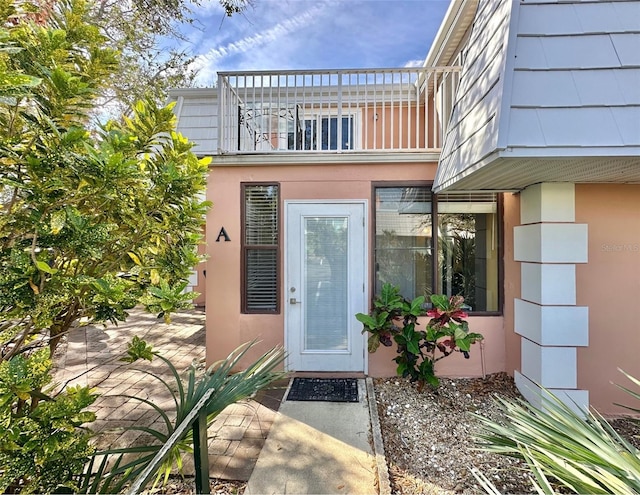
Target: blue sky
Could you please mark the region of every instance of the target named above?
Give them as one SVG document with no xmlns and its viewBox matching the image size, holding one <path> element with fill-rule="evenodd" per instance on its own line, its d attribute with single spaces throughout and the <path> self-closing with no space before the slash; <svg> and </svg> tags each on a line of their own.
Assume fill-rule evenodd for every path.
<svg viewBox="0 0 640 495">
<path fill-rule="evenodd" d="M 253 4 L 244 13 L 226 18 L 217 0 L 205 0 L 195 13 L 199 21 L 196 26 L 185 30 L 189 43 L 188 50 L 197 56 L 195 66 L 200 70 L 197 86 L 213 86 L 216 71 L 249 70 L 400 67 L 420 65 L 425 57 L 449 4 L 449 0 L 253 0 Z"/>
</svg>

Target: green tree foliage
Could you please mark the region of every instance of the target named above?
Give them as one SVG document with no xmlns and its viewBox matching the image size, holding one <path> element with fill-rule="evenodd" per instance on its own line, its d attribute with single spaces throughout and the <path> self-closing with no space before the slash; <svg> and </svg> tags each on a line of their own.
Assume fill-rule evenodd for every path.
<svg viewBox="0 0 640 495">
<path fill-rule="evenodd" d="M 0 11 L 5 13 L 0 32 L 0 65 L 14 80 L 6 85 L 0 100 L 0 315 L 0 362 L 37 344 L 34 338 L 44 336 L 53 351 L 60 337 L 79 322 L 124 321 L 128 310 L 140 302 L 167 319 L 172 311 L 190 304 L 190 296 L 182 293 L 191 269 L 199 260 L 195 252 L 200 239 L 207 204 L 200 199 L 205 189 L 207 164 L 190 151 L 192 145 L 174 131 L 174 117 L 170 108 L 162 108 L 150 100 L 136 104 L 129 116 L 111 121 L 98 130 L 89 131 L 87 125 L 101 91 L 118 70 L 118 53 L 108 47 L 99 29 L 87 22 L 89 5 L 83 0 L 60 1 L 43 22 L 37 22 L 15 2 L 3 0 Z"/>
<path fill-rule="evenodd" d="M 185 25 L 198 25 L 194 10 L 201 4 L 200 0 L 96 0 L 90 9 L 90 22 L 99 27 L 105 38 L 106 45 L 121 52 L 120 70 L 111 80 L 109 86 L 103 91 L 103 101 L 119 113 L 126 112 L 137 100 L 150 98 L 159 103 L 166 101 L 168 89 L 178 87 L 191 87 L 197 74 L 191 64 L 194 58 L 189 49 L 189 43 L 180 32 L 180 28 Z M 250 0 L 218 0 L 228 17 L 244 11 L 250 3 Z"/>
<path fill-rule="evenodd" d="M 184 37 L 181 28 L 187 25 L 192 27 L 199 26 L 196 14 L 202 0 L 83 0 L 85 21 L 102 36 L 102 46 L 119 54 L 119 69 L 108 74 L 108 83 L 100 88 L 101 107 L 92 115 L 96 121 L 104 121 L 105 116 L 114 116 L 128 112 L 138 100 L 151 99 L 160 105 L 166 101 L 168 88 L 193 86 L 197 73 L 192 64 L 194 57 L 189 40 Z M 44 21 L 70 4 L 78 4 L 77 0 L 0 0 L 0 19 L 8 19 L 18 5 L 21 10 L 31 12 L 33 19 Z M 252 4 L 252 0 L 218 0 L 226 17 L 243 12 Z M 0 95 L 4 84 L 3 75 L 0 75 Z M 14 15 L 10 22 L 17 21 Z"/>
<path fill-rule="evenodd" d="M 52 398 L 46 392 L 51 385 L 50 369 L 51 363 L 46 349 L 42 349 L 27 358 L 22 354 L 0 363 L 0 493 L 49 493 L 64 488 L 75 491 L 74 477 L 83 470 L 85 463 L 94 450 L 89 444 L 90 434 L 79 426 L 95 419 L 94 414 L 83 410 L 95 401 L 95 397 L 87 387 L 72 387 Z"/>
</svg>

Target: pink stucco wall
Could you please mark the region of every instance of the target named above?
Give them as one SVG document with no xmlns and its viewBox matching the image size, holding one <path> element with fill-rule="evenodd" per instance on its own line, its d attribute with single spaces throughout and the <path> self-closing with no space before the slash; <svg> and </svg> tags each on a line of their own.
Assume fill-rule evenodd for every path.
<svg viewBox="0 0 640 495">
<path fill-rule="evenodd" d="M 640 325 L 638 312 L 640 307 L 640 185 L 576 185 L 576 223 L 588 223 L 588 263 L 577 265 L 577 305 L 589 307 L 589 347 L 578 349 L 578 389 L 590 389 L 590 400 L 592 405 L 603 414 L 621 414 L 627 412 L 613 403 L 633 404 L 633 400 L 614 385 L 634 386 L 618 371 L 618 367 L 640 379 Z"/>
<path fill-rule="evenodd" d="M 484 336 L 483 344 L 477 343 L 472 346 L 469 359 L 465 359 L 460 353 L 455 353 L 441 360 L 436 363 L 436 374 L 440 376 L 453 377 L 475 377 L 498 372 L 505 370 L 505 347 L 503 318 L 499 316 L 479 316 L 468 318 L 470 331 L 480 333 Z M 396 364 L 392 360 L 397 355 L 395 343 L 390 347 L 381 347 L 369 357 L 369 375 L 376 377 L 394 376 Z M 422 329 L 428 321 L 426 317 L 419 320 Z"/>
<path fill-rule="evenodd" d="M 240 296 L 241 196 L 240 183 L 245 182 L 278 182 L 281 186 L 281 201 L 296 199 L 366 199 L 369 203 L 369 266 L 371 266 L 371 251 L 373 244 L 372 205 L 372 183 L 387 181 L 429 181 L 434 178 L 436 163 L 399 164 L 370 164 L 254 166 L 212 167 L 210 175 L 208 197 L 214 204 L 207 218 L 208 255 L 206 285 L 207 337 L 207 363 L 226 357 L 239 344 L 255 339 L 261 340 L 259 352 L 284 343 L 284 311 L 277 315 L 258 315 L 240 314 Z M 490 373 L 504 370 L 506 365 L 503 317 L 471 317 L 471 330 L 485 335 L 484 354 L 485 372 Z M 482 368 L 480 345 L 475 345 L 471 353 L 471 359 L 466 360 L 460 355 L 451 356 L 438 364 L 438 374 L 450 376 L 481 376 Z M 396 351 L 392 347 L 369 356 L 369 374 L 376 376 L 391 376 L 395 374 L 395 365 L 392 361 Z M 215 241 L 222 226 L 230 236 L 231 242 Z M 254 353 L 247 357 L 246 363 L 255 357 Z M 285 238 L 284 225 L 281 240 Z"/>
</svg>

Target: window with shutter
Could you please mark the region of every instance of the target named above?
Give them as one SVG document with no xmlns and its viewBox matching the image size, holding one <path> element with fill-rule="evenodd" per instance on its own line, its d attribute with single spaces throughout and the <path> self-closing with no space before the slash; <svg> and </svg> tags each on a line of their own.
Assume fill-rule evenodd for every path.
<svg viewBox="0 0 640 495">
<path fill-rule="evenodd" d="M 242 189 L 243 208 L 242 219 L 242 313 L 279 313 L 279 305 L 279 188 L 278 184 L 243 184 Z"/>
</svg>

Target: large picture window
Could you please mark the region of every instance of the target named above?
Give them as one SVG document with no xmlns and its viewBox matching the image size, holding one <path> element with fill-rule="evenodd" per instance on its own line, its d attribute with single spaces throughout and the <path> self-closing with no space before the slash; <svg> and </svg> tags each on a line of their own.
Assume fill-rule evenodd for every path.
<svg viewBox="0 0 640 495">
<path fill-rule="evenodd" d="M 279 270 L 279 186 L 275 184 L 244 184 L 242 188 L 243 211 L 242 234 L 242 313 L 279 313 L 279 308 L 278 290 L 279 286 L 278 276 Z"/>
<path fill-rule="evenodd" d="M 382 285 L 387 282 L 398 286 L 405 297 L 411 299 L 421 295 L 428 296 L 434 293 L 464 296 L 468 311 L 475 312 L 499 312 L 498 253 L 499 237 L 497 211 L 497 194 L 453 194 L 433 196 L 429 186 L 387 187 L 375 188 L 375 288 L 378 293 Z"/>
</svg>

